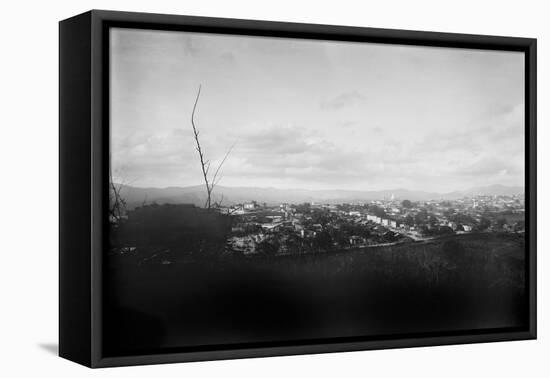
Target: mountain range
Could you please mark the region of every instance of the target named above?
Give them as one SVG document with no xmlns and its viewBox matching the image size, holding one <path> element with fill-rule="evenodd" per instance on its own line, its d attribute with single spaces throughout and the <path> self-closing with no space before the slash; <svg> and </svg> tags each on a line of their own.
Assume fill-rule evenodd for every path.
<svg viewBox="0 0 550 378">
<path fill-rule="evenodd" d="M 315 202 L 328 203 L 339 203 L 389 199 L 392 197 L 398 200 L 424 201 L 429 200 L 451 200 L 476 195 L 519 195 L 524 194 L 524 187 L 497 185 L 491 186 L 477 187 L 462 191 L 455 191 L 447 193 L 439 193 L 401 189 L 377 191 L 287 189 L 248 187 L 234 187 L 218 186 L 214 188 L 212 201 L 220 201 L 223 196 L 222 205 L 229 205 L 253 201 L 270 204 Z M 128 208 L 132 209 L 145 203 L 154 203 L 163 204 L 190 203 L 203 207 L 206 198 L 204 185 L 183 187 L 145 188 L 121 185 L 121 195 L 125 198 Z"/>
</svg>

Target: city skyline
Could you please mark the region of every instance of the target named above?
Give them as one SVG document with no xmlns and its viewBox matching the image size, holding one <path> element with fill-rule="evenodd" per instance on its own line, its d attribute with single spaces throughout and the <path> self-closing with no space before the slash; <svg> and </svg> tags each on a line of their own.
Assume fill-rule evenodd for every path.
<svg viewBox="0 0 550 378">
<path fill-rule="evenodd" d="M 183 187 L 201 185 L 202 179 L 190 122 L 191 111 L 198 88 L 203 85 L 196 116 L 202 144 L 212 164 L 219 163 L 229 148 L 234 146 L 223 168 L 222 186 L 325 190 L 344 189 L 367 191 L 403 189 L 442 193 L 489 185 L 524 186 L 524 62 L 523 53 L 410 46 L 353 43 L 121 29 L 111 29 L 111 149 L 114 180 L 141 187 Z"/>
</svg>

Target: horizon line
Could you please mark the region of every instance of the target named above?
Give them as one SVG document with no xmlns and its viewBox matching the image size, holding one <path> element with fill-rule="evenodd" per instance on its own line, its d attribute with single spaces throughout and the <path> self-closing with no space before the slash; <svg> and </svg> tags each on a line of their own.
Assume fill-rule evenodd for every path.
<svg viewBox="0 0 550 378">
<path fill-rule="evenodd" d="M 492 184 L 483 186 L 471 187 L 467 189 L 447 191 L 443 192 L 400 188 L 388 189 L 315 189 L 293 188 L 283 188 L 259 186 L 229 186 L 219 185 L 215 187 L 238 189 L 269 189 L 285 191 L 299 191 L 322 192 L 332 191 L 351 192 L 395 192 L 399 191 L 418 192 L 441 195 L 454 193 L 457 192 L 461 192 L 470 191 L 476 189 L 496 187 L 511 188 L 521 188 L 525 193 L 525 185 L 514 185 Z M 145 186 L 137 186 L 121 183 L 115 183 L 113 184 L 139 189 L 156 189 L 160 190 L 171 189 L 181 189 L 199 187 L 203 187 L 205 184 L 199 184 L 183 186 L 167 186 L 163 187 Z"/>
</svg>

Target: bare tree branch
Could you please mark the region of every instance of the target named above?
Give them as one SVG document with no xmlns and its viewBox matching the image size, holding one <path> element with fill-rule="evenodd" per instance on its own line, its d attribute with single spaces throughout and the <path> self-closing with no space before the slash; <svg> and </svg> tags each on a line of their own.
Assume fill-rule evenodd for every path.
<svg viewBox="0 0 550 378">
<path fill-rule="evenodd" d="M 212 208 L 212 192 L 221 179 L 218 175 L 227 158 L 233 149 L 234 145 L 229 149 L 220 163 L 211 179 L 209 179 L 209 174 L 211 166 L 211 160 L 207 160 L 199 140 L 199 131 L 197 128 L 195 121 L 195 115 L 198 102 L 200 97 L 202 84 L 200 85 L 195 99 L 191 116 L 191 122 L 193 130 L 194 139 L 196 144 L 195 148 L 199 155 L 202 173 L 206 189 L 206 198 L 204 207 L 208 209 Z M 220 203 L 216 203 L 216 207 L 220 207 Z"/>
<path fill-rule="evenodd" d="M 221 198 L 213 204 L 217 208 L 221 208 L 223 203 L 224 197 L 223 193 L 222 192 Z"/>
<path fill-rule="evenodd" d="M 218 174 L 221 168 L 225 162 L 227 158 L 231 152 L 234 146 L 235 145 L 232 145 L 225 155 L 223 159 L 219 165 L 218 166 L 213 176 L 212 181 L 212 189 L 219 181 L 220 180 L 216 181 L 216 179 Z"/>
<path fill-rule="evenodd" d="M 199 133 L 195 124 L 195 118 L 194 120 L 197 105 L 200 97 L 201 89 L 202 85 L 199 85 L 199 87 L 194 104 L 191 117 L 191 121 L 195 140 L 196 144 L 196 149 L 199 155 L 203 177 L 204 178 L 207 194 L 207 198 L 205 206 L 206 208 L 210 208 L 211 204 L 210 195 L 211 190 L 210 185 L 208 178 L 204 155 L 200 144 L 199 137 L 198 139 Z"/>
<path fill-rule="evenodd" d="M 111 164 L 109 164 L 109 183 L 110 187 L 109 194 L 109 215 L 113 222 L 117 223 L 121 220 L 122 216 L 125 212 L 126 207 L 126 203 L 125 199 L 121 196 L 121 191 L 124 185 L 123 183 L 116 185 L 114 182 Z"/>
</svg>

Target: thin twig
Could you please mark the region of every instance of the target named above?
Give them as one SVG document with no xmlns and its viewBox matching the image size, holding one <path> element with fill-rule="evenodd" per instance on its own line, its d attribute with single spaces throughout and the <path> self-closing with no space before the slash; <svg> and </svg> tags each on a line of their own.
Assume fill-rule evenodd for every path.
<svg viewBox="0 0 550 378">
<path fill-rule="evenodd" d="M 227 152 L 215 172 L 212 181 L 212 187 L 216 185 L 219 181 L 220 180 L 216 181 L 216 178 L 219 172 L 219 171 L 225 162 L 227 158 L 231 152 L 234 147 L 234 143 Z"/>
</svg>

